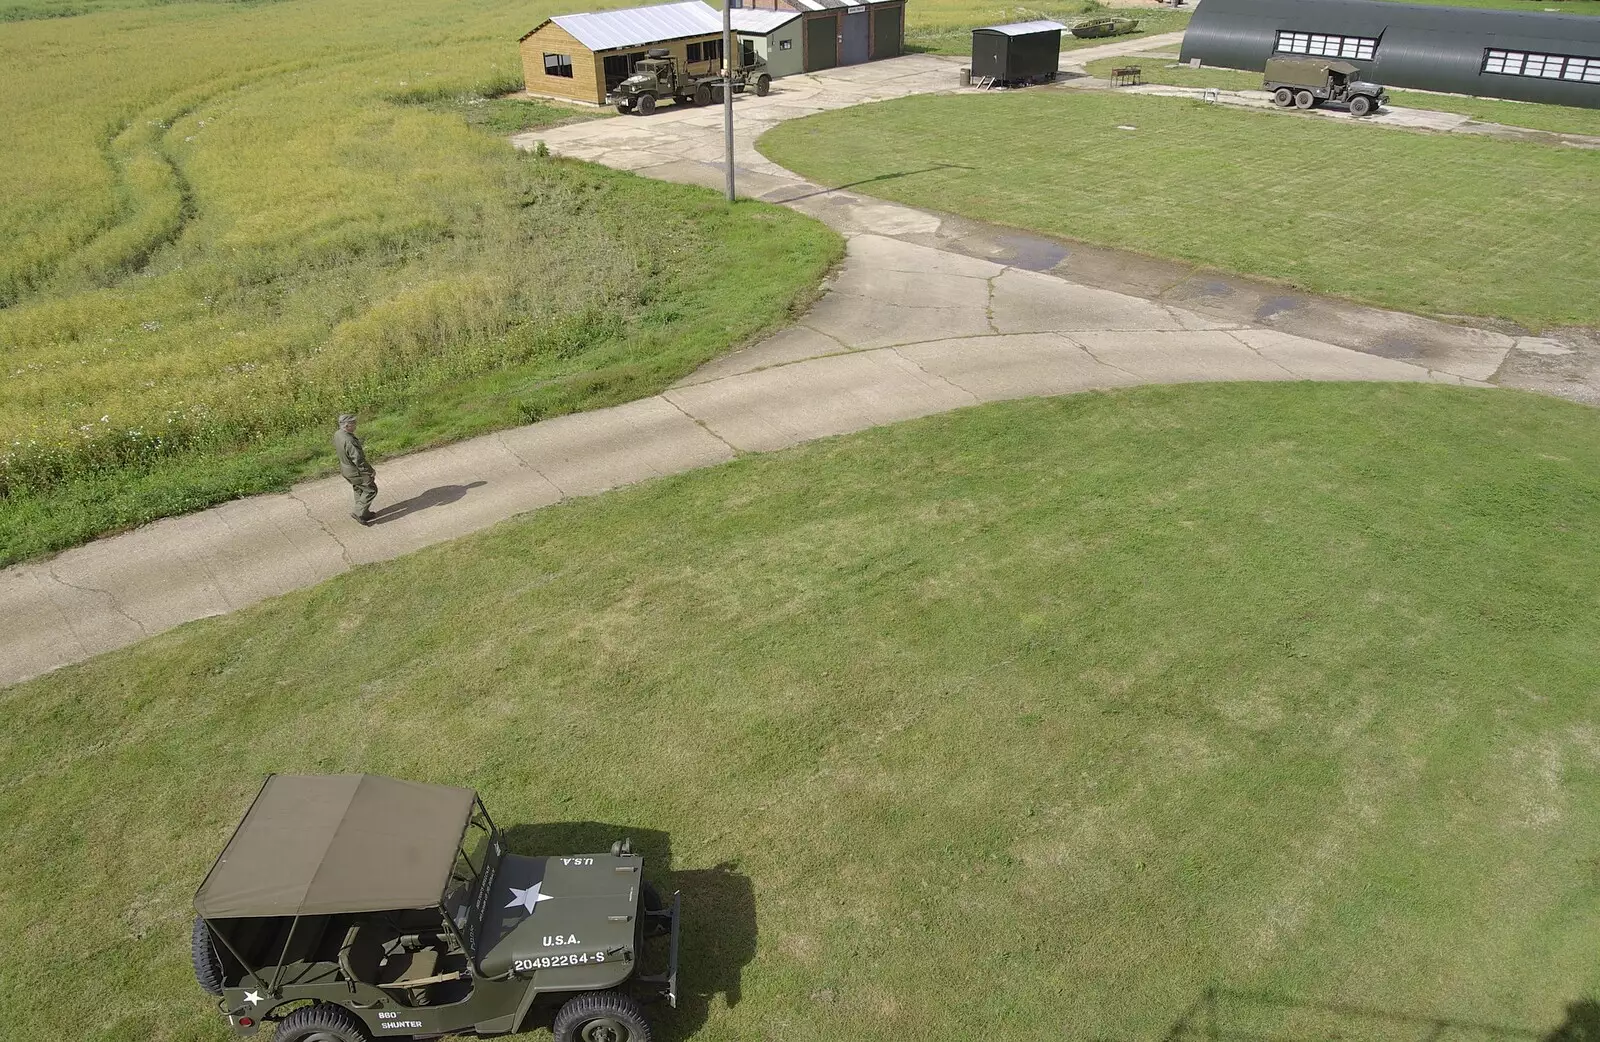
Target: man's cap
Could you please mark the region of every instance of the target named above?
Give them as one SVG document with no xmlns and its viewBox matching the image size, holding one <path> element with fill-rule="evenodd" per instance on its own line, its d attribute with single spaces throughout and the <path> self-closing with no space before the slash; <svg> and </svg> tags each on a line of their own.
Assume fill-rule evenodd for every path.
<svg viewBox="0 0 1600 1042">
<path fill-rule="evenodd" d="M 353 422 L 357 420 L 357 414 L 343 413 L 338 416 L 337 423 L 340 427 L 348 423 Z"/>
</svg>

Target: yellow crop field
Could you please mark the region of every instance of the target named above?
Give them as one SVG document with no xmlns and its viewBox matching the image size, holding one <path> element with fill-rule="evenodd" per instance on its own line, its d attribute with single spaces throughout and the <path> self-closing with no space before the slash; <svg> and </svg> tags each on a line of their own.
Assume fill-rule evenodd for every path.
<svg viewBox="0 0 1600 1042">
<path fill-rule="evenodd" d="M 520 154 L 464 117 L 487 96 L 522 86 L 516 39 L 545 16 L 571 6 L 541 1 L 286 0 L 275 3 L 187 3 L 5 21 L 0 37 L 0 285 L 0 563 L 60 547 L 107 530 L 279 484 L 325 465 L 323 440 L 334 413 L 357 407 L 373 417 L 379 453 L 648 393 L 734 343 L 782 320 L 840 253 L 837 238 L 806 218 L 754 203 L 728 208 L 713 194 L 574 163 Z M 535 125 L 581 113 L 523 102 L 523 123 Z M 71 8 L 25 2 L 0 12 L 13 19 Z"/>
</svg>

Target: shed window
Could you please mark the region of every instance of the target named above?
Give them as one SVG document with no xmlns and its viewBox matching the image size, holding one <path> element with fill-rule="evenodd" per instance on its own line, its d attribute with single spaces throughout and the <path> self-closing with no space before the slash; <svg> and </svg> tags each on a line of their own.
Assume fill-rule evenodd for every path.
<svg viewBox="0 0 1600 1042">
<path fill-rule="evenodd" d="M 1485 52 L 1483 71 L 1489 73 L 1583 82 L 1600 84 L 1600 58 L 1587 58 L 1490 49 Z"/>
<path fill-rule="evenodd" d="M 1279 52 L 1364 60 L 1374 59 L 1379 39 L 1337 35 L 1279 31 L 1277 35 L 1275 50 Z"/>
<path fill-rule="evenodd" d="M 791 50 L 793 45 L 793 40 L 787 39 L 783 39 L 778 42 L 778 50 Z"/>
<path fill-rule="evenodd" d="M 691 43 L 686 46 L 686 59 L 688 63 L 708 62 L 720 60 L 723 52 L 721 40 L 713 40 L 702 43 Z"/>
<path fill-rule="evenodd" d="M 572 63 L 570 56 L 546 53 L 543 55 L 545 75 L 569 78 L 573 77 Z"/>
</svg>

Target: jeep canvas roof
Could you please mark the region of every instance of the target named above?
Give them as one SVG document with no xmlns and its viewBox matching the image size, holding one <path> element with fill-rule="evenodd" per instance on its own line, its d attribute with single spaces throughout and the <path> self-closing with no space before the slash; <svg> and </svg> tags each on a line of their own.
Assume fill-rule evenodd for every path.
<svg viewBox="0 0 1600 1042">
<path fill-rule="evenodd" d="M 440 901 L 476 798 L 473 790 L 366 775 L 270 775 L 195 896 L 194 908 L 205 919 L 327 914 L 431 907 Z"/>
</svg>

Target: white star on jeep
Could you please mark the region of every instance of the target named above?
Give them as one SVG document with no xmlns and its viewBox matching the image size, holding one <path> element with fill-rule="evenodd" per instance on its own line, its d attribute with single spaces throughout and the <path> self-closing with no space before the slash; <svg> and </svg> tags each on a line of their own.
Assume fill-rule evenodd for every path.
<svg viewBox="0 0 1600 1042">
<path fill-rule="evenodd" d="M 504 907 L 508 908 L 523 907 L 532 914 L 538 902 L 553 899 L 548 895 L 541 894 L 542 880 L 525 889 L 510 887 L 514 898 Z"/>
<path fill-rule="evenodd" d="M 257 1005 L 261 1004 L 263 1000 L 259 992 L 253 991 L 247 991 L 244 996 L 245 1001 L 253 1005 Z"/>
</svg>

